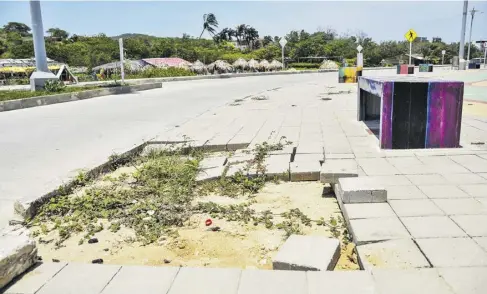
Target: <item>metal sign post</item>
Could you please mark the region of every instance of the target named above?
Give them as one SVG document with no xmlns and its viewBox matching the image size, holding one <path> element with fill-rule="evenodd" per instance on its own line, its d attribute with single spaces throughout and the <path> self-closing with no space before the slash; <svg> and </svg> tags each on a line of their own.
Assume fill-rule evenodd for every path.
<svg viewBox="0 0 487 294">
<path fill-rule="evenodd" d="M 282 50 L 282 69 L 286 68 L 285 67 L 284 54 L 284 48 L 287 43 L 287 40 L 283 37 L 282 37 L 279 42 L 280 46 L 281 44 Z"/>
<path fill-rule="evenodd" d="M 121 73 L 121 77 L 122 85 L 124 82 L 124 56 L 123 43 L 123 39 L 121 38 L 119 38 L 119 42 L 120 56 L 120 61 Z"/>
<path fill-rule="evenodd" d="M 442 50 L 441 54 L 442 52 L 442 66 L 444 63 L 444 57 L 446 53 L 446 50 Z"/>
<path fill-rule="evenodd" d="M 358 45 L 356 49 L 357 49 L 358 53 L 357 54 L 357 60 L 356 62 L 357 70 L 362 70 L 363 66 L 363 54 L 361 52 L 363 49 L 364 48 L 360 45 Z"/>
<path fill-rule="evenodd" d="M 404 36 L 407 41 L 409 41 L 410 44 L 409 49 L 409 65 L 411 65 L 412 46 L 412 42 L 416 39 L 417 35 L 417 33 L 412 29 L 410 29 Z"/>
</svg>

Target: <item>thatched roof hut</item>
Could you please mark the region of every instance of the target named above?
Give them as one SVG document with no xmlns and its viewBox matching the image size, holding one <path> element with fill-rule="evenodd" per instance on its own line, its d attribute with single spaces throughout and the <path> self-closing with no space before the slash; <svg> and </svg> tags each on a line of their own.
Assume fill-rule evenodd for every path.
<svg viewBox="0 0 487 294">
<path fill-rule="evenodd" d="M 183 69 L 190 70 L 190 69 L 192 65 L 193 64 L 189 62 L 184 60 L 185 61 L 183 61 L 177 65 L 177 68 L 181 68 Z"/>
<path fill-rule="evenodd" d="M 226 61 L 220 60 L 218 60 L 208 65 L 207 68 L 210 73 L 215 74 L 229 73 L 233 71 L 233 67 L 228 63 Z"/>
<path fill-rule="evenodd" d="M 244 70 L 248 69 L 248 63 L 245 59 L 241 58 L 239 58 L 233 63 L 233 67 L 236 69 Z"/>
<path fill-rule="evenodd" d="M 264 59 L 260 61 L 259 66 L 260 70 L 264 71 L 268 71 L 270 68 L 270 63 L 266 60 Z"/>
<path fill-rule="evenodd" d="M 339 67 L 336 62 L 329 60 L 324 60 L 320 67 L 320 69 L 338 69 Z"/>
<path fill-rule="evenodd" d="M 249 60 L 247 64 L 248 64 L 248 68 L 252 71 L 258 71 L 259 67 L 259 62 L 253 59 Z"/>
<path fill-rule="evenodd" d="M 190 66 L 190 70 L 194 73 L 202 75 L 203 74 L 207 74 L 208 72 L 207 68 L 205 66 L 201 61 L 197 60 Z"/>
<path fill-rule="evenodd" d="M 274 61 L 273 59 L 269 66 L 270 68 L 270 70 L 281 70 L 283 66 L 282 63 L 274 59 Z"/>
</svg>

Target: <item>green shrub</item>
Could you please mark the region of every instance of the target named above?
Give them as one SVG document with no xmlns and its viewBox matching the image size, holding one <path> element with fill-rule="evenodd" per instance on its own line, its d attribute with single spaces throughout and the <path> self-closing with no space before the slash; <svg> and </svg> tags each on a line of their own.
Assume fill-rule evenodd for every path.
<svg viewBox="0 0 487 294">
<path fill-rule="evenodd" d="M 63 82 L 58 80 L 49 80 L 45 83 L 44 87 L 45 91 L 49 93 L 55 93 L 62 92 L 65 88 L 65 86 Z"/>
<path fill-rule="evenodd" d="M 298 69 L 298 68 L 309 69 L 318 69 L 320 67 L 320 63 L 290 63 L 286 66 L 290 67 Z"/>
<path fill-rule="evenodd" d="M 166 77 L 189 76 L 194 76 L 195 74 L 188 70 L 180 68 L 174 68 L 150 68 L 143 71 L 138 72 L 126 73 L 125 75 L 125 79 L 146 78 L 157 78 Z M 116 74 L 111 76 L 112 79 L 121 79 L 120 74 Z"/>
</svg>

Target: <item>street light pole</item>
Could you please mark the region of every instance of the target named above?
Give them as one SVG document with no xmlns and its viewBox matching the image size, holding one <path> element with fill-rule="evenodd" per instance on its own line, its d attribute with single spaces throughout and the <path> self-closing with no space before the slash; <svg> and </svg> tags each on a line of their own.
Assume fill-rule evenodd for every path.
<svg viewBox="0 0 487 294">
<path fill-rule="evenodd" d="M 472 31 L 474 16 L 476 12 L 479 12 L 479 10 L 475 10 L 475 8 L 474 8 L 470 11 L 471 13 L 471 20 L 469 36 L 468 50 L 467 55 L 467 63 L 470 59 L 470 53 L 471 43 Z"/>
<path fill-rule="evenodd" d="M 463 12 L 462 23 L 461 37 L 460 41 L 459 56 L 459 67 L 460 71 L 465 69 L 464 56 L 464 46 L 465 38 L 466 22 L 467 18 L 468 2 L 467 0 L 464 0 Z"/>
<path fill-rule="evenodd" d="M 50 80 L 57 79 L 55 75 L 49 71 L 48 67 L 47 60 L 44 37 L 44 33 L 40 3 L 38 0 L 30 0 L 30 9 L 32 25 L 32 31 L 34 47 L 36 66 L 36 71 L 32 73 L 30 79 L 31 91 L 35 91 L 36 89 L 43 88 L 46 81 Z"/>
</svg>

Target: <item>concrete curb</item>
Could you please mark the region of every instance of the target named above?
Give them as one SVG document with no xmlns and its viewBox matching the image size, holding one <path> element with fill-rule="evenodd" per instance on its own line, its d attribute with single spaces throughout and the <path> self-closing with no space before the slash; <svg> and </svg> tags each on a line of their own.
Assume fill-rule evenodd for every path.
<svg viewBox="0 0 487 294">
<path fill-rule="evenodd" d="M 0 112 L 41 106 L 60 103 L 89 99 L 103 96 L 124 94 L 139 91 L 149 90 L 158 88 L 162 88 L 162 83 L 158 82 L 151 83 L 148 83 L 135 85 L 106 88 L 83 91 L 79 92 L 65 93 L 53 95 L 43 96 L 13 100 L 4 101 L 0 102 Z"/>
</svg>

